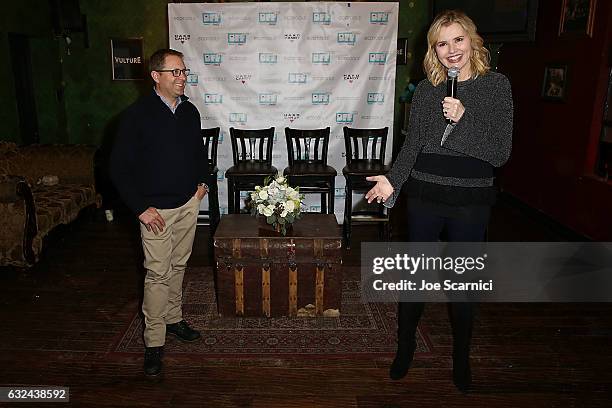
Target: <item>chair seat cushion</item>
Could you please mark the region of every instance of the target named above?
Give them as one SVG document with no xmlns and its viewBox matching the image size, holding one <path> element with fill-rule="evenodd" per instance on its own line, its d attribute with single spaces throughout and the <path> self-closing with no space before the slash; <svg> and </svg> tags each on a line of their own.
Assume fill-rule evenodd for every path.
<svg viewBox="0 0 612 408">
<path fill-rule="evenodd" d="M 284 174 L 287 176 L 313 176 L 330 177 L 334 177 L 337 175 L 337 171 L 333 167 L 319 163 L 296 163 L 292 166 L 288 167 L 284 169 Z"/>
<path fill-rule="evenodd" d="M 382 165 L 377 161 L 363 160 L 365 161 L 354 161 L 349 165 L 345 166 L 342 171 L 345 176 L 350 175 L 373 175 L 386 174 L 390 170 L 390 166 L 386 165 Z"/>
<path fill-rule="evenodd" d="M 252 162 L 242 162 L 227 169 L 225 173 L 226 177 L 238 176 L 259 176 L 276 175 L 278 171 L 275 167 L 264 163 Z"/>
</svg>

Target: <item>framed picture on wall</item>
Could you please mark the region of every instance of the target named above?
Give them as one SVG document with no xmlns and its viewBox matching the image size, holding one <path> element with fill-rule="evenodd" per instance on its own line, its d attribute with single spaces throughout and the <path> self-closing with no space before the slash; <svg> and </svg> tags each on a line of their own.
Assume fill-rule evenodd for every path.
<svg viewBox="0 0 612 408">
<path fill-rule="evenodd" d="M 594 23 L 595 11 L 597 0 L 563 0 L 562 4 L 560 25 L 559 28 L 559 35 L 586 35 L 592 38 L 593 32 L 593 27 Z"/>
<path fill-rule="evenodd" d="M 566 99 L 567 91 L 567 78 L 568 70 L 567 65 L 557 64 L 552 64 L 545 67 L 541 98 L 554 101 L 563 101 Z"/>
<path fill-rule="evenodd" d="M 110 39 L 111 51 L 112 80 L 143 80 L 145 72 L 143 49 L 143 38 L 129 38 L 123 39 L 114 38 Z"/>
</svg>

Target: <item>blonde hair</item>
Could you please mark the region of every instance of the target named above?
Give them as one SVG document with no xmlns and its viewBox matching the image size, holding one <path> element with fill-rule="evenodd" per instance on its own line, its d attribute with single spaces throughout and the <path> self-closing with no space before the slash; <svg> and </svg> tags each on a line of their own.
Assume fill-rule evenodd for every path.
<svg viewBox="0 0 612 408">
<path fill-rule="evenodd" d="M 436 87 L 446 79 L 446 69 L 438 59 L 435 48 L 438 40 L 441 29 L 455 23 L 459 24 L 464 30 L 470 38 L 472 50 L 470 60 L 470 64 L 472 72 L 472 77 L 486 74 L 490 69 L 490 52 L 484 47 L 482 38 L 477 32 L 476 25 L 467 15 L 460 11 L 452 10 L 447 10 L 440 13 L 436 16 L 429 29 L 427 35 L 428 48 L 423 63 L 423 69 L 429 81 Z"/>
</svg>

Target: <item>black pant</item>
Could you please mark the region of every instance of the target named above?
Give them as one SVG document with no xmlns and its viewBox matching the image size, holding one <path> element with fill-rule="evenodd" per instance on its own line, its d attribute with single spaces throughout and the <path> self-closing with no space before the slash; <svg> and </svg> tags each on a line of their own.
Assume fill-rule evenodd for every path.
<svg viewBox="0 0 612 408">
<path fill-rule="evenodd" d="M 483 241 L 490 214 L 490 206 L 476 206 L 452 208 L 448 213 L 438 206 L 429 208 L 421 202 L 416 205 L 409 206 L 408 214 L 409 230 L 409 242 L 438 242 L 441 234 L 445 229 L 447 242 L 478 242 Z M 454 303 L 449 303 L 449 318 L 452 326 L 453 342 L 453 355 L 467 357 L 472 334 L 473 318 L 473 304 L 466 302 Z M 414 342 L 417 326 L 424 308 L 424 302 L 399 302 L 398 307 L 398 343 L 402 346 L 408 345 Z"/>
</svg>

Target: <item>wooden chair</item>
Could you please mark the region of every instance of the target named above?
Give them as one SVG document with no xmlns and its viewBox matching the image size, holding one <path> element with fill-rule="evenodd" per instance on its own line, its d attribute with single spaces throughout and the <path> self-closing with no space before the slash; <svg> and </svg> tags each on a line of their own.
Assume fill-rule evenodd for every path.
<svg viewBox="0 0 612 408">
<path fill-rule="evenodd" d="M 275 127 L 265 129 L 238 129 L 230 127 L 230 135 L 232 147 L 233 166 L 228 169 L 225 174 L 228 182 L 228 213 L 240 213 L 240 191 L 253 191 L 256 185 L 263 185 L 264 179 L 269 176 L 273 176 L 277 174 L 277 169 L 272 166 L 272 151 Z"/>
<path fill-rule="evenodd" d="M 208 210 L 199 210 L 197 225 L 210 225 L 211 235 L 213 235 L 220 220 L 220 214 L 217 179 L 218 174 L 217 159 L 217 152 L 219 139 L 220 127 L 203 129 L 201 131 L 203 142 L 203 151 L 205 155 L 207 179 L 206 182 L 209 188 L 208 197 Z"/>
<path fill-rule="evenodd" d="M 284 169 L 284 174 L 287 178 L 291 186 L 300 186 L 299 193 L 310 194 L 321 194 L 321 213 L 334 213 L 334 199 L 336 170 L 327 164 L 327 156 L 330 132 L 330 128 L 306 130 L 286 128 L 285 132 L 288 154 L 288 167 Z"/>
<path fill-rule="evenodd" d="M 376 129 L 365 129 L 351 128 L 343 127 L 346 151 L 346 165 L 343 169 L 343 174 L 346 180 L 345 192 L 346 192 L 343 230 L 346 247 L 350 248 L 351 228 L 352 222 L 379 222 L 381 237 L 389 238 L 389 218 L 382 204 L 374 203 L 368 205 L 368 207 L 375 207 L 371 210 L 353 211 L 352 204 L 352 193 L 359 193 L 364 194 L 376 184 L 365 180 L 366 176 L 373 176 L 387 173 L 390 167 L 384 164 L 388 127 Z"/>
</svg>

